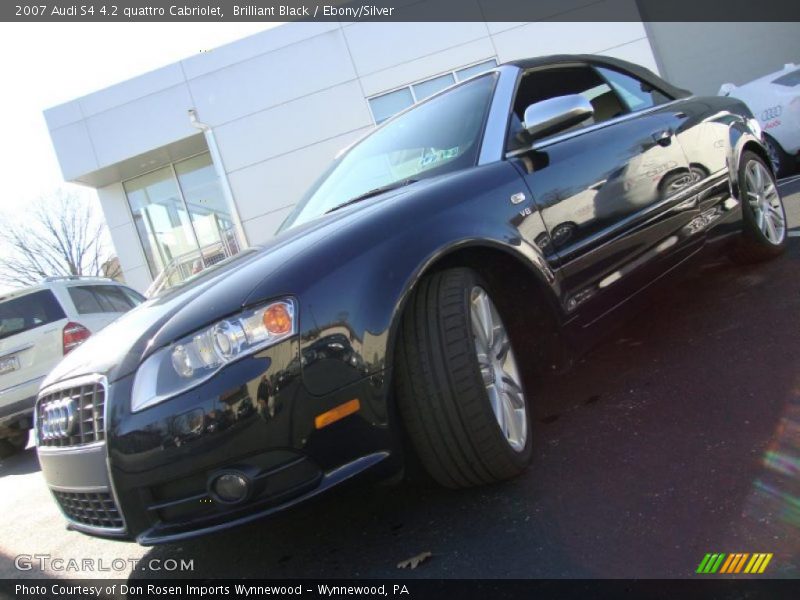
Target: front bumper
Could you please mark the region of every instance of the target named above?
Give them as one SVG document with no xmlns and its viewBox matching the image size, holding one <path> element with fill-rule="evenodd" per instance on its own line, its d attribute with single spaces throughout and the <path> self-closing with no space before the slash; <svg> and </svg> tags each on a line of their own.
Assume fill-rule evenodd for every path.
<svg viewBox="0 0 800 600">
<path fill-rule="evenodd" d="M 32 427 L 32 415 L 38 389 L 44 376 L 36 378 L 0 391 L 0 432 L 5 428 L 13 428 L 26 429 Z"/>
<path fill-rule="evenodd" d="M 297 340 L 289 340 L 229 366 L 201 387 L 137 413 L 130 413 L 130 394 L 134 376 L 125 377 L 106 386 L 104 412 L 105 438 L 75 447 L 39 447 L 39 457 L 46 480 L 72 528 L 95 535 L 133 539 L 145 545 L 174 541 L 239 525 L 292 506 L 379 464 L 389 471 L 397 466 L 385 459 L 395 454 L 395 443 L 388 426 L 385 380 L 382 374 L 370 375 L 321 397 L 309 393 L 302 381 Z M 218 472 L 232 469 L 249 474 L 253 492 L 240 504 L 222 504 L 208 490 L 208 481 Z M 322 429 L 315 428 L 315 416 L 354 398 L 360 399 L 360 411 Z M 39 399 L 47 401 L 49 389 Z M 62 389 L 71 383 L 63 382 L 57 385 Z"/>
</svg>

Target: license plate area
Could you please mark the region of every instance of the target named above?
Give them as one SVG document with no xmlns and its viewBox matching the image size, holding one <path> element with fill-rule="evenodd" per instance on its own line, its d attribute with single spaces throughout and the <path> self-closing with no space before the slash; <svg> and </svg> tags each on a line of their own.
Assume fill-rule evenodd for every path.
<svg viewBox="0 0 800 600">
<path fill-rule="evenodd" d="M 0 375 L 12 372 L 17 370 L 20 368 L 18 356 L 14 355 L 15 356 L 11 356 L 0 358 Z"/>
</svg>

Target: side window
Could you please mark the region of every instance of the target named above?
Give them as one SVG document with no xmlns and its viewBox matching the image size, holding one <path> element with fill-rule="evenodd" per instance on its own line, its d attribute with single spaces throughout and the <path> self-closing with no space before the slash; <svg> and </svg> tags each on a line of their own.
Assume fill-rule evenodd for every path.
<svg viewBox="0 0 800 600">
<path fill-rule="evenodd" d="M 146 301 L 145 297 L 131 288 L 123 287 L 119 289 L 130 299 L 134 307 Z"/>
<path fill-rule="evenodd" d="M 91 287 L 70 287 L 68 290 L 70 297 L 76 309 L 79 314 L 88 314 L 105 312 L 101 306 L 98 299 L 92 291 Z"/>
<path fill-rule="evenodd" d="M 107 308 L 106 312 L 126 312 L 135 306 L 128 296 L 118 286 L 95 286 L 94 291 L 101 304 Z"/>
<path fill-rule="evenodd" d="M 593 69 L 587 66 L 571 66 L 531 71 L 523 75 L 515 100 L 510 126 L 507 151 L 513 151 L 530 145 L 533 141 L 522 126 L 525 110 L 530 105 L 550 98 L 575 94 L 583 95 L 591 104 L 594 110 L 593 116 L 582 123 L 572 127 L 568 130 L 581 128 L 596 123 L 600 123 L 628 112 L 628 107 L 623 104 L 615 90 Z"/>
<path fill-rule="evenodd" d="M 628 74 L 602 67 L 596 68 L 619 95 L 630 111 L 639 111 L 668 102 L 673 99 L 654 87 Z"/>
<path fill-rule="evenodd" d="M 126 312 L 135 306 L 135 302 L 118 286 L 96 286 L 74 286 L 69 288 L 69 294 L 79 314 L 106 313 Z"/>
</svg>

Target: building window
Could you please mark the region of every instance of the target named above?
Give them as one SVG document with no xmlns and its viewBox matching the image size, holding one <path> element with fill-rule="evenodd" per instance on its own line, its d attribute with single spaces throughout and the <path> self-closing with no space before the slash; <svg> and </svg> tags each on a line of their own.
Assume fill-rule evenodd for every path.
<svg viewBox="0 0 800 600">
<path fill-rule="evenodd" d="M 462 81 L 476 75 L 496 67 L 497 65 L 497 61 L 493 59 L 486 61 L 455 71 L 455 76 L 458 81 Z"/>
<path fill-rule="evenodd" d="M 420 101 L 438 92 L 455 83 L 455 76 L 451 73 L 430 79 L 414 85 L 412 87 L 416 101 Z"/>
<path fill-rule="evenodd" d="M 375 123 L 379 124 L 417 102 L 421 101 L 453 84 L 496 67 L 498 63 L 494 58 L 477 64 L 472 65 L 412 84 L 368 99 Z"/>
<path fill-rule="evenodd" d="M 164 281 L 165 286 L 173 285 L 211 265 L 239 252 L 240 245 L 236 237 L 233 221 L 225 202 L 222 190 L 209 154 L 204 153 L 185 160 L 129 180 L 123 183 L 134 221 L 152 277 Z"/>
<path fill-rule="evenodd" d="M 376 124 L 380 123 L 414 103 L 414 99 L 410 88 L 406 87 L 371 99 L 369 101 Z"/>
</svg>

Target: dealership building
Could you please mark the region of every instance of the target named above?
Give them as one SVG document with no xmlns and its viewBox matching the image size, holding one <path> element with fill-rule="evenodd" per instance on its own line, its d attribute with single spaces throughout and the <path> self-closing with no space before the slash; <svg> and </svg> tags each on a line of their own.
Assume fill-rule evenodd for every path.
<svg viewBox="0 0 800 600">
<path fill-rule="evenodd" d="M 794 23 L 616 23 L 539 21 L 528 23 L 288 23 L 46 110 L 45 116 L 64 179 L 96 188 L 126 282 L 143 291 L 162 273 L 173 282 L 246 247 L 267 241 L 305 191 L 336 154 L 386 118 L 445 87 L 499 63 L 524 57 L 563 53 L 596 53 L 632 61 L 650 68 L 677 85 L 703 94 L 715 94 L 722 82 L 741 83 L 800 59 L 800 41 Z"/>
</svg>

